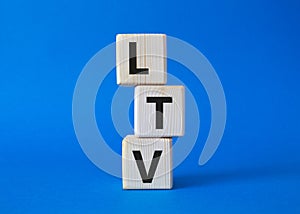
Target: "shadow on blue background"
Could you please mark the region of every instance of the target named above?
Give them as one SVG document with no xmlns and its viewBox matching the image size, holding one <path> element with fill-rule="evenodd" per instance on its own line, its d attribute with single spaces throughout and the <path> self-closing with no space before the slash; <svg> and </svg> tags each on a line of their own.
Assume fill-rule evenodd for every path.
<svg viewBox="0 0 300 214">
<path fill-rule="evenodd" d="M 300 213 L 299 193 L 300 187 L 299 103 L 300 57 L 299 1 L 213 1 L 123 1 L 1 1 L 0 6 L 0 69 L 1 73 L 0 84 L 0 213 L 91 213 L 114 212 L 144 212 L 251 213 Z M 116 33 L 161 32 L 189 42 L 201 51 L 210 61 L 221 79 L 227 99 L 228 117 L 225 134 L 219 149 L 207 165 L 200 167 L 197 163 L 209 126 L 209 105 L 202 90 L 203 102 L 201 113 L 203 124 L 198 142 L 190 155 L 174 172 L 174 189 L 169 191 L 123 191 L 120 179 L 109 176 L 95 167 L 82 152 L 75 136 L 72 123 L 72 97 L 77 78 L 85 64 L 97 51 L 114 41 Z M 102 127 L 107 134 L 113 134 L 111 147 L 117 151 L 121 149 L 120 139 L 110 125 Z M 184 69 L 172 61 L 168 63 L 168 70 Z M 112 73 L 110 87 L 117 87 Z M 112 98 L 105 96 L 105 88 L 102 95 L 106 101 Z M 97 111 L 97 118 L 102 116 Z"/>
</svg>

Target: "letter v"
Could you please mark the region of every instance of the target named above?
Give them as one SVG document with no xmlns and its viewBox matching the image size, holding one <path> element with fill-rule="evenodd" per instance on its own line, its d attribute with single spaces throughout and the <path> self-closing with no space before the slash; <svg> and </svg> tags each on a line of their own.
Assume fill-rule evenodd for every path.
<svg viewBox="0 0 300 214">
<path fill-rule="evenodd" d="M 145 165 L 143 161 L 142 155 L 140 151 L 133 151 L 133 154 L 135 159 L 141 176 L 143 183 L 152 183 L 153 178 L 159 162 L 162 151 L 160 150 L 158 150 L 154 152 L 153 158 L 151 162 L 151 163 L 148 174 L 146 171 Z"/>
</svg>

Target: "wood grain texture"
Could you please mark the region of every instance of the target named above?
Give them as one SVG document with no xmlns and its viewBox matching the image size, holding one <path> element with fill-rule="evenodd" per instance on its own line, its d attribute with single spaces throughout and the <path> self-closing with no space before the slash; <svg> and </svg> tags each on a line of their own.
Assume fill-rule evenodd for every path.
<svg viewBox="0 0 300 214">
<path fill-rule="evenodd" d="M 116 60 L 117 80 L 117 84 L 122 85 L 152 85 L 165 84 L 167 80 L 167 76 L 166 72 L 167 68 L 166 55 L 166 34 L 118 34 L 116 38 Z M 129 42 L 136 42 L 137 68 L 149 68 L 149 74 L 129 74 Z"/>
<path fill-rule="evenodd" d="M 123 139 L 122 146 L 122 171 L 123 189 L 171 189 L 173 185 L 172 162 L 172 138 L 138 138 L 132 135 L 128 135 Z M 133 154 L 133 151 L 140 151 L 143 159 L 146 171 L 148 172 L 152 161 L 154 152 L 157 151 L 162 151 L 153 179 L 151 183 L 143 183 L 141 175 L 137 163 Z"/>
<path fill-rule="evenodd" d="M 184 135 L 185 119 L 185 91 L 183 86 L 135 86 L 134 111 L 134 131 L 136 136 L 141 137 L 165 137 L 182 136 Z M 158 129 L 157 124 L 156 103 L 147 103 L 147 97 L 172 97 L 172 103 L 163 103 L 163 112 L 162 116 L 163 124 L 163 128 Z"/>
</svg>

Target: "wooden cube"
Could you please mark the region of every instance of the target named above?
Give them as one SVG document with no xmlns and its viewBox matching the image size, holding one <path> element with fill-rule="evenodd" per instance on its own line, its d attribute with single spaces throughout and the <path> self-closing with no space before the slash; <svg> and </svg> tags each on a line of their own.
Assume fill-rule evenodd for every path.
<svg viewBox="0 0 300 214">
<path fill-rule="evenodd" d="M 184 95 L 185 91 L 183 86 L 138 86 L 135 88 L 134 109 L 134 131 L 136 136 L 141 137 L 165 137 L 182 136 L 184 135 L 185 117 L 185 104 L 184 106 L 185 99 Z"/>
<path fill-rule="evenodd" d="M 116 38 L 116 60 L 117 80 L 117 84 L 122 85 L 150 85 L 165 84 L 167 79 L 166 68 L 166 34 L 118 34 Z"/>
<path fill-rule="evenodd" d="M 132 135 L 124 137 L 122 144 L 122 171 L 123 189 L 171 189 L 173 184 L 172 171 L 172 138 L 139 138 Z"/>
</svg>

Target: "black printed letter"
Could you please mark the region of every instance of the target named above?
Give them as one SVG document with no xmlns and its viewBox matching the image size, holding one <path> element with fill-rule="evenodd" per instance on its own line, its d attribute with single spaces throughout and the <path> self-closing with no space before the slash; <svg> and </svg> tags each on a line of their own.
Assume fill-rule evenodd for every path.
<svg viewBox="0 0 300 214">
<path fill-rule="evenodd" d="M 129 42 L 129 73 L 130 75 L 139 74 L 149 74 L 149 68 L 137 68 L 137 60 L 136 42 Z"/>
<path fill-rule="evenodd" d="M 147 97 L 147 103 L 156 103 L 156 129 L 163 129 L 163 103 L 172 103 L 172 97 Z"/>
<path fill-rule="evenodd" d="M 158 150 L 154 152 L 153 158 L 150 166 L 149 171 L 147 174 L 146 170 L 141 153 L 140 151 L 133 151 L 133 154 L 135 159 L 141 176 L 143 183 L 152 183 L 153 178 L 159 162 L 162 151 L 160 150 Z"/>
</svg>

